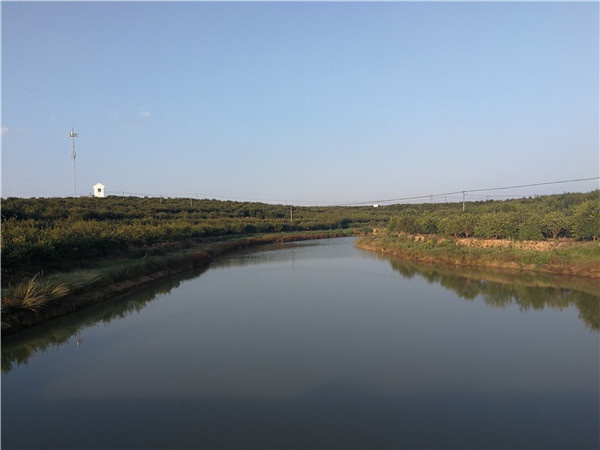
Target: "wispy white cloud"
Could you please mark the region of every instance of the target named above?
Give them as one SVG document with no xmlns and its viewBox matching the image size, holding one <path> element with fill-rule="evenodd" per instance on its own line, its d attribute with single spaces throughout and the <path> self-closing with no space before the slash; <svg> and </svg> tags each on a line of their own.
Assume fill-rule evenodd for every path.
<svg viewBox="0 0 600 450">
<path fill-rule="evenodd" d="M 141 114 L 142 117 L 147 118 L 151 116 L 151 115 L 150 111 L 143 111 Z"/>
<path fill-rule="evenodd" d="M 2 126 L 1 129 L 1 134 L 2 136 L 7 135 L 10 131 L 10 133 L 14 133 L 15 132 L 21 134 L 21 133 L 25 133 L 27 132 L 27 128 L 23 127 L 12 128 L 4 126 Z"/>
</svg>

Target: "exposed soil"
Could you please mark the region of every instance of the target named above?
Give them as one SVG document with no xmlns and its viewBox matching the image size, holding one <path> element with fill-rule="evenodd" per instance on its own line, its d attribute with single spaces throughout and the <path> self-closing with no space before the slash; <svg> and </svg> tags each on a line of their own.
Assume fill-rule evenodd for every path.
<svg viewBox="0 0 600 450">
<path fill-rule="evenodd" d="M 600 278 L 600 261 L 595 264 L 566 264 L 559 262 L 551 262 L 544 264 L 528 264 L 515 260 L 481 256 L 482 255 L 456 255 L 449 253 L 431 253 L 426 247 L 417 251 L 399 246 L 386 247 L 376 237 L 375 240 L 358 242 L 357 246 L 363 249 L 381 253 L 404 259 L 432 263 L 438 263 L 459 266 L 488 267 L 492 268 L 518 270 L 528 270 L 574 277 L 591 278 Z M 497 239 L 464 238 L 451 240 L 458 245 L 475 248 L 509 248 L 530 250 L 544 252 L 576 245 L 572 240 L 545 241 L 516 241 Z M 420 235 L 411 236 L 401 235 L 416 242 L 425 242 L 432 237 Z M 436 238 L 437 243 L 450 240 L 445 238 Z"/>
<path fill-rule="evenodd" d="M 465 246 L 482 248 L 505 247 L 512 247 L 530 250 L 545 251 L 560 248 L 564 248 L 572 245 L 572 241 L 515 241 L 503 239 L 488 239 L 468 238 L 456 239 L 456 244 Z"/>
</svg>

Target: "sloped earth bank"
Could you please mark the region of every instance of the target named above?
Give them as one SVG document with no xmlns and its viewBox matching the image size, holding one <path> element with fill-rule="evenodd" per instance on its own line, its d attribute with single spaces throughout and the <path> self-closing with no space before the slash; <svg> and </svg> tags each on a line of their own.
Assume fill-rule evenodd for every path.
<svg viewBox="0 0 600 450">
<path fill-rule="evenodd" d="M 24 309 L 13 311 L 3 311 L 1 318 L 1 331 L 2 335 L 12 334 L 20 330 L 81 309 L 94 304 L 114 298 L 146 286 L 158 280 L 190 270 L 196 270 L 207 266 L 216 258 L 225 253 L 251 246 L 274 243 L 347 236 L 347 233 L 333 231 L 316 233 L 267 235 L 232 239 L 202 245 L 200 249 L 190 248 L 176 267 L 165 270 L 158 270 L 154 272 L 97 288 L 84 289 L 74 294 L 70 294 L 47 303 L 35 310 Z M 165 244 L 166 248 L 170 244 Z"/>
<path fill-rule="evenodd" d="M 438 263 L 459 266 L 485 267 L 523 271 L 530 271 L 575 277 L 596 279 L 600 278 L 600 258 L 588 258 L 584 261 L 565 262 L 556 252 L 576 247 L 580 244 L 572 241 L 515 241 L 499 239 L 480 239 L 476 238 L 458 239 L 441 238 L 419 235 L 414 236 L 404 235 L 397 237 L 379 234 L 358 239 L 356 246 L 360 248 L 404 259 L 432 263 Z M 541 262 L 531 262 L 536 254 L 543 257 Z M 457 247 L 461 247 L 465 251 L 457 252 L 452 251 Z"/>
</svg>

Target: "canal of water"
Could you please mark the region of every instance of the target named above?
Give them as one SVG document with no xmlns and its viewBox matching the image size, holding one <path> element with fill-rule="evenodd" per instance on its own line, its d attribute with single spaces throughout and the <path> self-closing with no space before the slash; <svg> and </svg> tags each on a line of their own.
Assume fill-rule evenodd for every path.
<svg viewBox="0 0 600 450">
<path fill-rule="evenodd" d="M 572 449 L 597 448 L 599 440 L 599 293 L 588 285 L 563 285 L 550 279 L 502 272 L 478 272 L 402 262 L 357 249 L 353 237 L 272 245 L 227 255 L 201 273 L 188 274 L 10 336 L 2 341 L 2 449 L 62 449 L 347 448 Z"/>
</svg>

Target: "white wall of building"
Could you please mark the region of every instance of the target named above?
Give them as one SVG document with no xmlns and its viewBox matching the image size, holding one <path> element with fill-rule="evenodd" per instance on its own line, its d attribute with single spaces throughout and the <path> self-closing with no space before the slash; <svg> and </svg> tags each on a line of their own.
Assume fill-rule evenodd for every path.
<svg viewBox="0 0 600 450">
<path fill-rule="evenodd" d="M 97 184 L 93 186 L 93 192 L 95 197 L 105 197 L 105 187 L 103 184 L 99 183 L 97 183 Z"/>
</svg>

